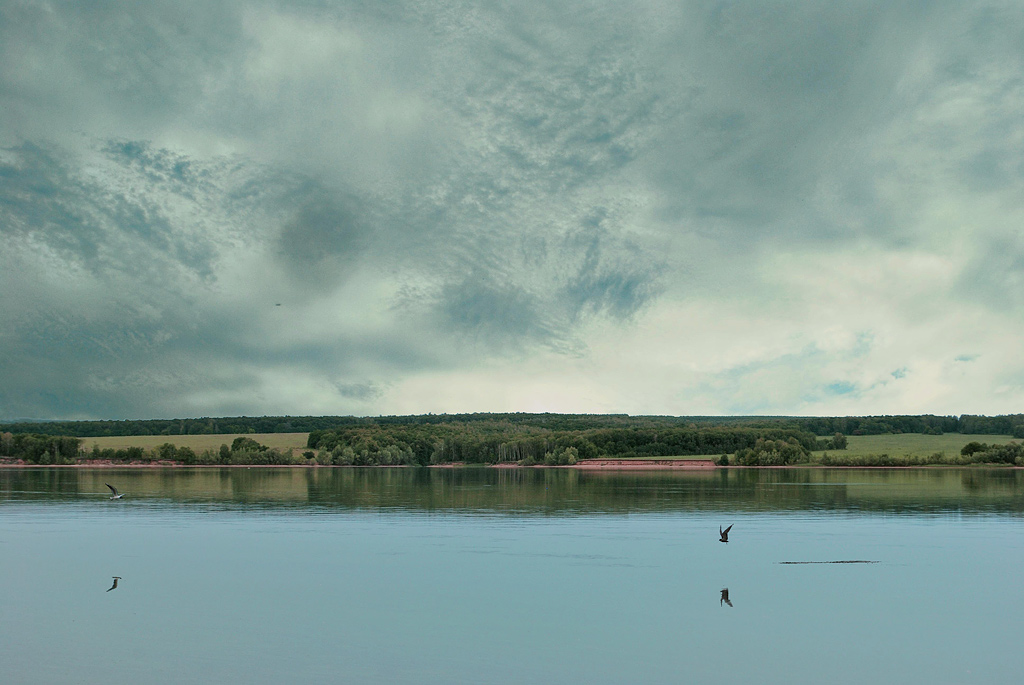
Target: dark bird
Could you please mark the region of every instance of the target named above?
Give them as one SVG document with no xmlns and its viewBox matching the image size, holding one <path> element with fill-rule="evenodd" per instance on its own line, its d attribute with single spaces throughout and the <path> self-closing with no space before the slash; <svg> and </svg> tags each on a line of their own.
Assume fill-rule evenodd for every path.
<svg viewBox="0 0 1024 685">
<path fill-rule="evenodd" d="M 119 494 L 117 489 L 113 486 L 109 484 L 105 483 L 106 487 L 108 487 L 112 492 L 111 500 L 123 498 L 124 494 Z"/>
<path fill-rule="evenodd" d="M 728 543 L 728 534 L 732 527 L 732 523 L 731 525 L 723 530 L 722 530 L 720 526 L 720 542 Z"/>
<path fill-rule="evenodd" d="M 105 592 L 108 592 L 117 588 L 118 586 L 118 581 L 122 578 L 120 577 L 113 577 L 113 582 L 112 586 Z M 724 591 L 722 592 L 726 592 L 728 591 Z"/>
<path fill-rule="evenodd" d="M 721 589 L 720 606 L 724 603 L 730 607 L 734 607 L 729 597 L 729 590 L 730 589 L 726 588 Z"/>
</svg>

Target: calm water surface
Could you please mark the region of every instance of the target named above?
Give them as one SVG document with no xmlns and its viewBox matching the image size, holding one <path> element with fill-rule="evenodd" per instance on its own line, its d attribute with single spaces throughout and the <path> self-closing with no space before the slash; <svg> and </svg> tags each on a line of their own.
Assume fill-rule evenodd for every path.
<svg viewBox="0 0 1024 685">
<path fill-rule="evenodd" d="M 1024 472 L 1012 470 L 737 470 L 592 474 L 569 470 L 244 469 L 0 469 L 0 681 L 7 683 L 625 683 L 1024 683 L 1024 662 L 1018 656 L 1024 605 Z M 127 496 L 111 502 L 103 482 L 114 483 Z M 718 542 L 718 526 L 734 524 L 728 545 Z M 783 563 L 869 560 L 877 564 Z M 732 607 L 720 600 L 727 587 Z"/>
</svg>

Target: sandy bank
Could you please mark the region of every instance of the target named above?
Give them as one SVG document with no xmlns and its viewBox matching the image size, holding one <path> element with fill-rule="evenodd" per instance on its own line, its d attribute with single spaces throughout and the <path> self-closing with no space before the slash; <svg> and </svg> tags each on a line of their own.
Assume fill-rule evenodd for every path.
<svg viewBox="0 0 1024 685">
<path fill-rule="evenodd" d="M 581 460 L 571 468 L 587 470 L 654 470 L 677 469 L 712 469 L 716 468 L 714 461 L 709 459 L 646 459 L 642 460 L 636 459 L 621 460 L 615 459 L 593 459 L 589 460 Z"/>
</svg>

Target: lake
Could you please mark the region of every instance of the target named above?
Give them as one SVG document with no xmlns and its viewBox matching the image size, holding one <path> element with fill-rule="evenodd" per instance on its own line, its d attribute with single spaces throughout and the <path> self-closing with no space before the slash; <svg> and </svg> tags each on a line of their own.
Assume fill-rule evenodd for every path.
<svg viewBox="0 0 1024 685">
<path fill-rule="evenodd" d="M 579 683 L 1016 683 L 1024 681 L 1024 662 L 1018 656 L 1024 613 L 1024 471 L 1012 469 L 858 470 L 798 469 L 591 473 L 566 469 L 447 469 L 255 468 L 191 469 L 0 469 L 0 680 L 6 683 Z M 126 497 L 111 501 L 105 483 L 115 484 Z M 719 528 L 732 524 L 728 545 L 719 542 Z"/>
</svg>

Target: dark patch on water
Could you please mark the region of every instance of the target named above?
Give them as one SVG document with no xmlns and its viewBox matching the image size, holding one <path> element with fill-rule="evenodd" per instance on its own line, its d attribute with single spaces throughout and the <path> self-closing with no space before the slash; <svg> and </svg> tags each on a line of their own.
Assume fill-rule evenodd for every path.
<svg viewBox="0 0 1024 685">
<path fill-rule="evenodd" d="M 834 561 L 790 561 L 776 562 L 780 564 L 793 565 L 820 564 L 871 564 L 880 563 L 879 561 L 867 560 L 838 560 Z"/>
</svg>

